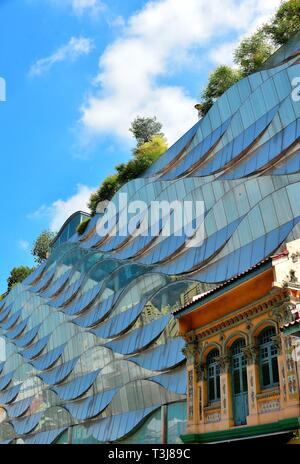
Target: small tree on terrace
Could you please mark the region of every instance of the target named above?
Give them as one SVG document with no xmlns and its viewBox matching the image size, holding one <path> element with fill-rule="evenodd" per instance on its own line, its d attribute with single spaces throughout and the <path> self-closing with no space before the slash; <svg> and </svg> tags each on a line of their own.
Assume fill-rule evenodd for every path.
<svg viewBox="0 0 300 464">
<path fill-rule="evenodd" d="M 129 130 L 134 136 L 137 141 L 138 146 L 151 141 L 152 137 L 156 135 L 165 136 L 161 131 L 162 127 L 161 123 L 157 121 L 156 117 L 151 118 L 147 117 L 140 117 L 138 116 L 132 123 Z"/>
<path fill-rule="evenodd" d="M 264 29 L 267 34 L 269 34 L 273 41 L 277 45 L 282 45 L 286 43 L 290 40 L 293 35 L 300 31 L 300 0 L 289 0 L 282 3 L 270 23 L 265 26 Z"/>
<path fill-rule="evenodd" d="M 10 274 L 7 280 L 8 286 L 7 291 L 9 292 L 16 284 L 20 283 L 32 273 L 35 269 L 35 267 L 31 268 L 27 266 L 20 266 L 12 269 Z"/>
<path fill-rule="evenodd" d="M 274 46 L 271 44 L 269 39 L 265 32 L 265 29 L 259 30 L 251 36 L 242 40 L 240 44 L 237 48 L 234 53 L 234 62 L 239 65 L 241 69 L 244 76 L 246 76 L 256 71 L 270 56 L 274 50 Z"/>
<path fill-rule="evenodd" d="M 92 215 L 96 214 L 97 206 L 100 202 L 107 200 L 111 200 L 114 195 L 120 187 L 120 184 L 117 173 L 109 176 L 105 179 L 97 190 L 97 191 L 92 194 L 89 201 L 88 206 L 92 214 Z"/>
<path fill-rule="evenodd" d="M 203 90 L 201 96 L 202 100 L 198 107 L 202 117 L 206 114 L 213 105 L 216 100 L 229 88 L 239 80 L 241 79 L 242 75 L 240 71 L 225 65 L 217 68 L 210 74 L 209 79 L 207 86 Z"/>
<path fill-rule="evenodd" d="M 47 259 L 49 250 L 50 250 L 50 246 L 56 235 L 56 233 L 48 230 L 45 230 L 38 236 L 34 243 L 32 248 L 32 252 L 31 252 L 34 257 L 35 263 L 36 261 L 39 265 L 40 264 L 46 259 Z"/>
</svg>

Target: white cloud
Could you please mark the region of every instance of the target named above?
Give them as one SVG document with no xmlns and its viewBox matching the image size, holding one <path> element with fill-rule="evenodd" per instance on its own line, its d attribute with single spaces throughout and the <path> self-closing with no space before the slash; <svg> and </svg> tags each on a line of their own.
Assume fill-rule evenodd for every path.
<svg viewBox="0 0 300 464">
<path fill-rule="evenodd" d="M 105 9 L 105 6 L 101 1 L 97 0 L 72 0 L 72 6 L 75 13 L 80 14 L 81 14 L 87 11 L 91 12 L 93 15 L 97 14 Z"/>
<path fill-rule="evenodd" d="M 240 41 L 239 38 L 237 41 L 227 42 L 224 43 L 218 47 L 212 50 L 209 56 L 212 62 L 216 63 L 218 65 L 224 65 L 233 66 L 233 53 L 237 46 Z"/>
<path fill-rule="evenodd" d="M 196 112 L 192 107 L 196 103 L 181 86 L 163 85 L 159 80 L 180 69 L 186 62 L 186 57 L 200 47 L 213 46 L 208 42 L 212 39 L 221 39 L 233 33 L 239 35 L 243 34 L 250 30 L 253 24 L 257 24 L 274 11 L 280 0 L 215 0 L 211 2 L 204 0 L 185 0 L 184 5 L 182 0 L 158 0 L 148 2 L 142 10 L 130 17 L 121 37 L 108 46 L 99 60 L 99 73 L 96 80 L 99 88 L 98 93 L 90 94 L 81 108 L 82 115 L 81 120 L 84 130 L 90 136 L 98 134 L 111 134 L 127 138 L 131 136 L 128 130 L 131 122 L 137 115 L 156 116 L 163 123 L 166 134 L 171 143 L 175 140 L 196 121 Z M 203 60 L 208 58 L 203 53 Z"/>
<path fill-rule="evenodd" d="M 111 19 L 107 18 L 107 22 L 110 27 L 115 28 L 121 28 L 125 27 L 126 23 L 125 19 L 120 15 L 119 15 Z"/>
<path fill-rule="evenodd" d="M 30 247 L 30 245 L 28 241 L 24 240 L 19 240 L 18 243 L 18 247 L 23 251 L 28 251 Z"/>
<path fill-rule="evenodd" d="M 94 16 L 106 9 L 106 5 L 100 0 L 48 0 L 49 3 L 55 6 L 60 8 L 65 7 L 71 8 L 73 12 L 77 15 L 81 15 L 84 13 L 89 13 Z"/>
<path fill-rule="evenodd" d="M 88 55 L 93 47 L 93 42 L 91 39 L 82 37 L 71 37 L 68 43 L 62 46 L 51 55 L 48 57 L 40 59 L 34 64 L 31 67 L 29 73 L 30 76 L 37 76 L 42 74 L 50 70 L 53 65 L 59 62 L 68 61 L 74 61 L 78 58 L 83 55 Z"/>
<path fill-rule="evenodd" d="M 212 61 L 218 65 L 225 64 L 230 66 L 234 66 L 233 59 L 233 53 L 236 48 L 241 41 L 242 40 L 253 33 L 260 27 L 268 21 L 280 4 L 282 0 L 268 0 L 266 3 L 266 10 L 262 10 L 261 14 L 259 14 L 249 27 L 246 32 L 240 35 L 235 41 L 231 41 L 223 43 L 218 47 L 212 50 L 209 56 Z"/>
<path fill-rule="evenodd" d="M 88 210 L 87 206 L 90 196 L 96 189 L 84 185 L 78 184 L 76 193 L 72 196 L 65 200 L 59 199 L 53 202 L 50 206 L 46 205 L 42 205 L 38 210 L 33 213 L 31 213 L 28 217 L 32 219 L 37 219 L 45 217 L 49 220 L 49 226 L 50 230 L 54 231 L 58 231 L 67 219 L 74 213 L 78 211 L 86 211 Z"/>
</svg>

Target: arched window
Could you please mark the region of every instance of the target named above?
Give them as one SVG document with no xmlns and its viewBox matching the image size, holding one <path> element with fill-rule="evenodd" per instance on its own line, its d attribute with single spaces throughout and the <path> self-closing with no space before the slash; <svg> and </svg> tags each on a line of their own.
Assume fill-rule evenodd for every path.
<svg viewBox="0 0 300 464">
<path fill-rule="evenodd" d="M 207 357 L 207 367 L 208 401 L 211 402 L 220 401 L 220 365 L 216 362 L 216 358 L 220 355 L 218 349 L 213 349 Z"/>
<path fill-rule="evenodd" d="M 278 353 L 277 349 L 272 340 L 272 337 L 276 336 L 276 331 L 274 327 L 268 327 L 260 334 L 259 339 L 259 350 L 260 372 L 261 388 L 269 388 L 275 386 L 279 384 L 279 380 L 278 363 L 277 359 Z"/>
</svg>

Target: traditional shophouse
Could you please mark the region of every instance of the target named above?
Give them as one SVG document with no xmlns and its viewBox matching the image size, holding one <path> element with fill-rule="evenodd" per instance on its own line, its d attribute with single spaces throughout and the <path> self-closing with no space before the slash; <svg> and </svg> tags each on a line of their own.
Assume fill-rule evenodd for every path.
<svg viewBox="0 0 300 464">
<path fill-rule="evenodd" d="M 280 433 L 282 439 L 288 440 L 299 427 L 300 416 L 298 362 L 300 351 L 297 347 L 300 334 L 300 317 L 298 312 L 300 307 L 300 239 L 288 244 L 282 253 L 265 260 L 246 272 L 222 284 L 213 290 L 194 298 L 192 303 L 181 308 L 174 313 L 179 322 L 180 333 L 186 341 L 185 352 L 187 359 L 187 374 L 188 392 L 187 409 L 188 423 L 187 432 L 181 439 L 186 443 L 208 443 L 258 437 L 269 437 Z"/>
</svg>

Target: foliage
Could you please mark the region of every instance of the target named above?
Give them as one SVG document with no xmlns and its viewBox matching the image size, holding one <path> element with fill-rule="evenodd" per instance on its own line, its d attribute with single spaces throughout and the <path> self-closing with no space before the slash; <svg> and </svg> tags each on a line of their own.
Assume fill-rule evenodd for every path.
<svg viewBox="0 0 300 464">
<path fill-rule="evenodd" d="M 8 292 L 12 289 L 14 285 L 20 283 L 27 277 L 35 270 L 35 267 L 31 268 L 27 266 L 19 266 L 21 267 L 16 267 L 12 269 L 10 275 L 7 280 L 8 286 Z"/>
<path fill-rule="evenodd" d="M 251 36 L 243 40 L 235 51 L 234 54 L 234 62 L 239 65 L 244 77 L 254 72 L 267 60 L 274 50 L 273 46 L 270 42 L 264 30 L 259 30 Z"/>
<path fill-rule="evenodd" d="M 162 125 L 161 123 L 157 121 L 156 117 L 151 118 L 147 118 L 138 116 L 132 123 L 129 131 L 132 132 L 137 142 L 138 146 L 151 141 L 154 135 L 159 135 L 163 137 L 165 134 L 161 133 Z"/>
<path fill-rule="evenodd" d="M 204 89 L 201 96 L 202 100 L 198 108 L 202 117 L 209 111 L 215 101 L 230 87 L 234 84 L 242 77 L 240 71 L 232 68 L 228 66 L 220 66 L 210 74 L 208 84 Z"/>
<path fill-rule="evenodd" d="M 34 243 L 32 248 L 32 252 L 31 252 L 34 257 L 35 263 L 36 261 L 39 265 L 40 264 L 46 259 L 47 259 L 49 250 L 50 250 L 50 246 L 52 242 L 56 236 L 56 233 L 48 230 L 45 230 L 38 236 Z"/>
<path fill-rule="evenodd" d="M 242 78 L 257 70 L 269 57 L 274 52 L 274 47 L 286 43 L 300 28 L 300 0 L 289 0 L 282 3 L 272 20 L 250 36 L 241 41 L 234 53 L 234 63 L 238 65 L 238 69 L 227 66 L 219 66 L 210 74 L 208 83 L 201 93 L 201 102 L 196 106 L 201 117 L 205 116 L 216 100 L 228 89 Z M 130 129 L 137 142 L 137 146 L 133 151 L 134 157 L 127 163 L 119 164 L 116 168 L 117 173 L 105 179 L 100 188 L 90 197 L 89 208 L 94 215 L 99 201 L 110 200 L 120 187 L 125 183 L 141 175 L 167 148 L 164 135 L 161 131 L 162 127 L 161 123 L 157 121 L 156 117 L 151 118 L 138 116 L 132 123 Z"/>
<path fill-rule="evenodd" d="M 93 215 L 96 214 L 97 205 L 101 202 L 107 200 L 111 200 L 115 193 L 126 183 L 138 177 L 145 172 L 145 170 L 151 166 L 168 148 L 166 139 L 161 134 L 156 134 L 149 141 L 137 146 L 133 151 L 134 157 L 126 163 L 122 163 L 116 166 L 116 174 L 110 176 L 105 179 L 97 191 L 91 195 L 90 200 L 88 205 Z"/>
<path fill-rule="evenodd" d="M 150 167 L 154 160 L 152 157 L 145 155 L 141 155 L 139 158 L 130 160 L 128 163 L 115 166 L 119 174 L 119 178 L 122 185 L 140 176 L 144 173 L 146 169 Z"/>
<path fill-rule="evenodd" d="M 96 214 L 96 209 L 98 204 L 103 201 L 107 200 L 111 200 L 114 195 L 120 187 L 118 176 L 117 174 L 113 174 L 115 175 L 108 176 L 103 182 L 100 186 L 97 191 L 92 194 L 89 201 L 88 206 L 92 214 Z"/>
<path fill-rule="evenodd" d="M 138 177 L 144 173 L 167 149 L 167 143 L 165 138 L 160 135 L 155 135 L 150 141 L 143 144 L 137 147 L 134 151 L 134 158 L 130 160 L 125 164 L 123 163 L 115 167 L 118 173 L 119 184 L 122 185 Z"/>
<path fill-rule="evenodd" d="M 226 66 L 220 66 L 210 74 L 208 83 L 201 95 L 201 102 L 196 106 L 202 118 L 207 113 L 214 103 L 230 86 L 234 84 L 243 77 L 245 77 L 259 69 L 275 50 L 275 48 L 288 42 L 293 35 L 300 30 L 300 0 L 289 0 L 283 2 L 270 22 L 259 29 L 252 35 L 242 40 L 234 53 L 234 63 L 239 66 L 237 70 Z"/>
<path fill-rule="evenodd" d="M 86 230 L 91 219 L 92 218 L 87 218 L 83 219 L 81 223 L 77 226 L 77 232 L 79 235 L 83 235 Z"/>
<path fill-rule="evenodd" d="M 167 141 L 165 137 L 160 134 L 152 136 L 151 140 L 142 144 L 137 146 L 133 151 L 134 157 L 137 158 L 144 156 L 149 157 L 153 162 L 161 156 L 168 148 Z"/>
<path fill-rule="evenodd" d="M 273 41 L 275 45 L 282 45 L 286 43 L 290 40 L 292 36 L 300 30 L 300 0 L 289 0 L 282 3 L 269 25 L 268 23 L 264 28 L 265 32 L 270 36 Z"/>
</svg>

